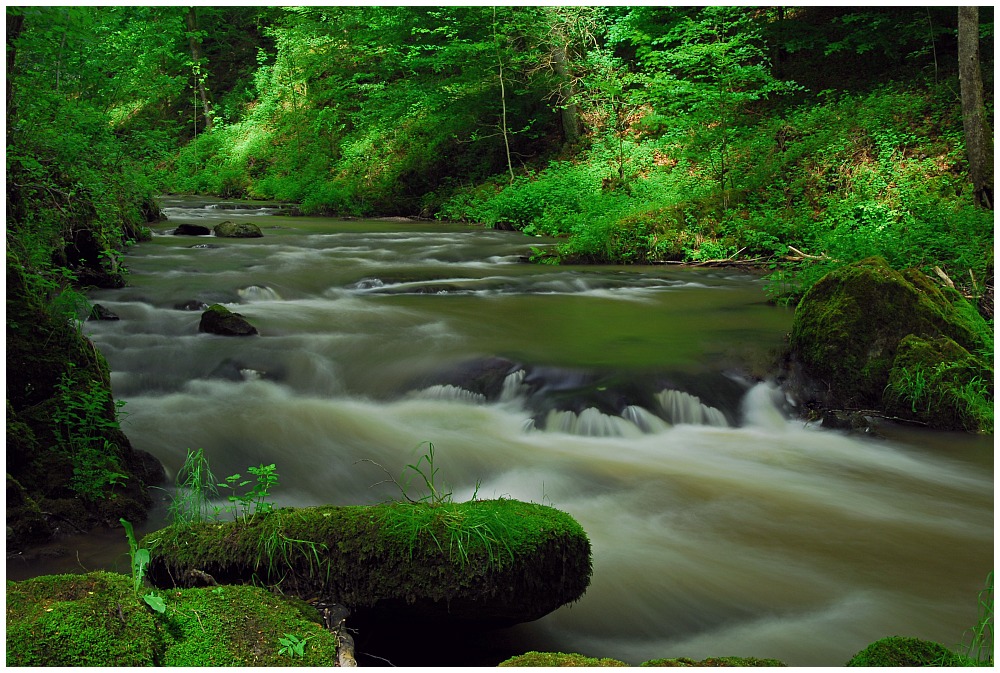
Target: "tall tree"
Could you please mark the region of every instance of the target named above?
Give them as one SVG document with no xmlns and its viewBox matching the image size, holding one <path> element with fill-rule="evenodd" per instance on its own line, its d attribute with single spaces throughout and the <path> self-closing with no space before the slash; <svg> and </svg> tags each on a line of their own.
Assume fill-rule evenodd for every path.
<svg viewBox="0 0 1000 673">
<path fill-rule="evenodd" d="M 987 119 L 983 99 L 983 88 L 979 52 L 979 7 L 958 7 L 958 54 L 963 121 L 967 152 L 976 203 L 986 208 L 993 209 L 993 176 L 994 168 L 993 135 Z"/>
<path fill-rule="evenodd" d="M 188 32 L 189 45 L 192 61 L 192 65 L 196 88 L 201 102 L 205 121 L 204 130 L 209 132 L 212 127 L 212 111 L 207 88 L 205 84 L 207 73 L 202 66 L 201 45 L 200 33 L 198 29 L 197 8 L 192 6 L 187 9 L 186 24 Z"/>
</svg>

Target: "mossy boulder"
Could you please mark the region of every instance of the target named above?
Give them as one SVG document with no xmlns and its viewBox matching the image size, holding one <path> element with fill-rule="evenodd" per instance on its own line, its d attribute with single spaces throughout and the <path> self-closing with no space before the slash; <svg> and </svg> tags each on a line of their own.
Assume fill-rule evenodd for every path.
<svg viewBox="0 0 1000 673">
<path fill-rule="evenodd" d="M 588 586 L 592 572 L 590 540 L 575 519 L 554 508 L 507 499 L 458 503 L 426 504 L 394 503 L 372 506 L 285 508 L 252 517 L 248 522 L 207 523 L 170 527 L 147 535 L 143 544 L 153 550 L 148 577 L 159 587 L 186 585 L 193 570 L 208 573 L 221 583 L 255 583 L 267 586 L 279 585 L 284 593 L 344 604 L 356 615 L 382 621 L 441 621 L 491 627 L 531 621 L 581 597 Z"/>
<path fill-rule="evenodd" d="M 257 225 L 251 223 L 243 222 L 239 223 L 227 220 L 215 226 L 213 232 L 216 237 L 237 238 L 255 238 L 262 237 L 263 233 Z"/>
<path fill-rule="evenodd" d="M 951 429 L 967 429 L 985 432 L 993 432 L 993 370 L 949 337 L 943 336 L 927 339 L 909 334 L 899 344 L 890 374 L 885 396 L 887 411 L 900 416 L 911 416 L 936 428 Z"/>
<path fill-rule="evenodd" d="M 555 653 L 531 651 L 524 654 L 512 657 L 497 665 L 501 667 L 628 667 L 628 663 L 608 658 L 595 658 L 573 653 Z"/>
<path fill-rule="evenodd" d="M 253 586 L 233 586 L 156 592 L 167 605 L 164 614 L 153 613 L 134 589 L 131 576 L 96 571 L 88 574 L 44 576 L 21 582 L 8 582 L 6 598 L 6 662 L 12 666 L 185 666 L 278 666 L 283 665 L 336 666 L 336 637 L 324 629 L 317 611 L 300 601 L 292 601 Z M 308 641 L 301 657 L 281 653 L 279 639 L 289 633 Z"/>
<path fill-rule="evenodd" d="M 243 315 L 231 311 L 220 304 L 213 304 L 203 312 L 199 325 L 199 331 L 224 336 L 251 336 L 259 334 L 257 330 Z"/>
<path fill-rule="evenodd" d="M 7 473 L 20 486 L 14 491 L 32 506 L 7 509 L 7 525 L 23 535 L 15 535 L 14 543 L 34 542 L 46 527 L 38 525 L 37 511 L 46 511 L 52 533 L 65 526 L 70 530 L 84 530 L 99 525 L 115 525 L 121 516 L 138 522 L 153 503 L 147 488 L 163 481 L 163 467 L 152 455 L 135 449 L 118 426 L 108 363 L 59 302 L 48 302 L 43 293 L 45 280 L 8 257 L 6 272 L 7 399 Z M 62 296 L 73 296 L 73 292 L 65 289 Z M 30 520 L 18 521 L 22 513 Z"/>
<path fill-rule="evenodd" d="M 849 667 L 911 667 L 934 666 L 964 666 L 972 663 L 966 658 L 951 651 L 939 643 L 910 637 L 892 636 L 875 641 L 859 652 L 845 664 Z"/>
<path fill-rule="evenodd" d="M 674 658 L 649 660 L 639 665 L 642 667 L 786 667 L 784 663 L 776 659 L 764 659 L 749 657 L 730 657 L 712 657 L 701 660 L 695 660 L 688 658 Z"/>
<path fill-rule="evenodd" d="M 797 307 L 790 337 L 791 354 L 807 378 L 818 383 L 809 405 L 827 408 L 879 410 L 883 408 L 883 397 L 901 343 L 909 334 L 925 339 L 947 337 L 970 353 L 992 352 L 992 330 L 970 304 L 950 288 L 939 288 L 917 270 L 895 271 L 882 258 L 873 257 L 833 270 L 810 288 Z"/>
</svg>

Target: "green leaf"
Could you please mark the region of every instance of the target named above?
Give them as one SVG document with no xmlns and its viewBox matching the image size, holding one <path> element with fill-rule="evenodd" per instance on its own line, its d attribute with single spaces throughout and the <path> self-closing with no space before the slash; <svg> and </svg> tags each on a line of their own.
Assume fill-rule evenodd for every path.
<svg viewBox="0 0 1000 673">
<path fill-rule="evenodd" d="M 143 596 L 144 601 L 157 613 L 162 614 L 166 611 L 166 607 L 164 600 L 160 597 L 151 593 Z"/>
</svg>

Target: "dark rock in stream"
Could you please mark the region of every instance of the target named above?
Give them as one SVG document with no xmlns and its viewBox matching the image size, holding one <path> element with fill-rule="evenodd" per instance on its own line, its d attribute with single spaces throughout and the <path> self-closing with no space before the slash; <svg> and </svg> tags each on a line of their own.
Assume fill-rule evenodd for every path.
<svg viewBox="0 0 1000 673">
<path fill-rule="evenodd" d="M 257 329 L 246 320 L 241 314 L 232 312 L 220 304 L 214 304 L 203 312 L 198 331 L 223 336 L 250 336 L 259 334 Z"/>
<path fill-rule="evenodd" d="M 117 321 L 121 318 L 116 314 L 100 304 L 94 304 L 87 320 L 113 321 Z"/>
<path fill-rule="evenodd" d="M 189 236 L 206 236 L 211 234 L 212 230 L 205 226 L 192 224 L 182 223 L 177 226 L 172 234 L 180 236 L 184 235 Z"/>
</svg>

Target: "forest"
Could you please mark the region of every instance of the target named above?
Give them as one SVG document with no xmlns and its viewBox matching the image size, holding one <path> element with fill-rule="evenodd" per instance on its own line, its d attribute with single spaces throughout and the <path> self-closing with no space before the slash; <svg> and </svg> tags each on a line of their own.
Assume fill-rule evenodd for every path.
<svg viewBox="0 0 1000 673">
<path fill-rule="evenodd" d="M 540 256 L 539 262 L 751 261 L 770 272 L 775 300 L 793 300 L 833 266 L 880 254 L 895 267 L 941 268 L 969 297 L 980 297 L 992 275 L 992 9 L 984 8 L 976 18 L 980 141 L 968 142 L 959 77 L 958 11 L 954 8 L 760 8 L 736 7 L 476 7 L 32 8 L 8 10 L 8 200 L 17 249 L 51 277 L 53 251 L 71 271 L 84 253 L 64 243 L 81 224 L 93 231 L 104 268 L 114 269 L 123 242 L 133 238 L 151 196 L 162 191 L 297 202 L 305 214 L 417 216 L 469 222 L 564 238 L 557 250 Z"/>
<path fill-rule="evenodd" d="M 112 367 L 83 331 L 94 309 L 87 293 L 129 286 L 129 254 L 151 241 L 168 195 L 276 204 L 296 218 L 397 219 L 443 228 L 457 224 L 524 235 L 525 263 L 545 269 L 614 267 L 725 269 L 763 279 L 765 302 L 798 313 L 790 342 L 819 368 L 828 353 L 860 348 L 868 336 L 849 332 L 810 352 L 807 340 L 824 326 L 799 302 L 828 292 L 824 279 L 893 274 L 942 299 L 949 327 L 935 326 L 935 341 L 909 342 L 905 366 L 838 360 L 821 378 L 833 388 L 850 389 L 849 375 L 884 369 L 869 389 L 824 399 L 828 408 L 870 412 L 926 427 L 990 437 L 993 432 L 994 155 L 993 8 L 906 6 L 334 6 L 7 6 L 6 263 L 8 545 L 19 549 L 51 539 L 68 526 L 81 531 L 144 515 L 154 503 L 149 488 L 166 478 L 160 460 L 130 445 L 111 389 Z M 944 359 L 925 369 L 916 359 L 929 349 Z"/>
</svg>

